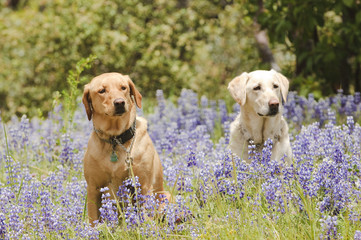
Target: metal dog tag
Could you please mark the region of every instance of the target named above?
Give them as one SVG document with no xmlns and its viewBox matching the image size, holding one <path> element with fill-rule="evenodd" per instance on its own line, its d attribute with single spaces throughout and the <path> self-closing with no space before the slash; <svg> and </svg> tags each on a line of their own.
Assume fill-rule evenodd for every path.
<svg viewBox="0 0 361 240">
<path fill-rule="evenodd" d="M 114 150 L 111 155 L 110 160 L 112 162 L 117 162 L 118 160 L 118 158 Z"/>
</svg>

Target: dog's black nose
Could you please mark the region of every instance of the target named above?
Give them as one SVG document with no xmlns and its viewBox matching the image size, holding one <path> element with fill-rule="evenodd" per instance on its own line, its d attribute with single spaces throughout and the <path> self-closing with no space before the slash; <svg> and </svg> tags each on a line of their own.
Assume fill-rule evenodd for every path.
<svg viewBox="0 0 361 240">
<path fill-rule="evenodd" d="M 125 105 L 125 100 L 121 98 L 118 98 L 113 101 L 114 107 L 114 114 L 118 116 L 119 116 L 126 112 Z"/>
<path fill-rule="evenodd" d="M 114 106 L 118 107 L 126 105 L 125 104 L 125 100 L 121 98 L 116 98 L 118 99 L 115 99 L 113 103 L 114 105 Z"/>
<path fill-rule="evenodd" d="M 270 108 L 278 108 L 279 104 L 279 101 L 275 99 L 273 99 L 268 102 L 270 103 L 268 103 Z"/>
</svg>

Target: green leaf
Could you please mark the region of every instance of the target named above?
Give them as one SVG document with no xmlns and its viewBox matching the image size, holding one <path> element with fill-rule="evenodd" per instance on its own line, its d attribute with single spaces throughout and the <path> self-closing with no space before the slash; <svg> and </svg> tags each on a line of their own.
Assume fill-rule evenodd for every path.
<svg viewBox="0 0 361 240">
<path fill-rule="evenodd" d="M 361 22 L 361 12 L 359 12 L 357 13 L 355 19 L 356 17 L 356 23 L 360 24 Z"/>
<path fill-rule="evenodd" d="M 354 0 L 343 0 L 343 3 L 348 7 L 352 7 L 354 4 Z"/>
</svg>

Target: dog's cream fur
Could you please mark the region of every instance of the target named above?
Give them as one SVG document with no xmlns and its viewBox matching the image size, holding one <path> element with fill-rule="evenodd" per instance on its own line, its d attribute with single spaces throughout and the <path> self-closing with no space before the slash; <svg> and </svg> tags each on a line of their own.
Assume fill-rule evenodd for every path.
<svg viewBox="0 0 361 240">
<path fill-rule="evenodd" d="M 136 106 L 141 107 L 141 103 L 142 97 L 132 81 L 128 76 L 117 73 L 106 73 L 92 79 L 90 83 L 85 86 L 82 100 L 85 107 L 88 119 L 93 121 L 95 129 L 100 130 L 98 133 L 93 131 L 90 137 L 84 159 L 84 173 L 87 184 L 87 202 L 89 221 L 93 226 L 93 221 L 99 219 L 99 208 L 101 205 L 101 195 L 100 188 L 108 187 L 112 197 L 115 198 L 115 195 L 123 181 L 129 176 L 128 166 L 125 161 L 126 157 L 126 153 L 121 146 L 116 146 L 116 153 L 119 161 L 111 162 L 110 157 L 112 153 L 112 145 L 100 139 L 108 139 L 112 136 L 116 136 L 121 134 L 131 127 L 136 118 L 136 132 L 133 149 L 131 155 L 134 159 L 132 167 L 135 176 L 139 176 L 139 181 L 141 185 L 141 194 L 161 193 L 166 195 L 169 200 L 170 196 L 169 193 L 163 191 L 163 175 L 162 166 L 159 157 L 147 132 L 147 122 L 144 118 L 136 117 Z M 124 102 L 124 108 L 121 112 L 117 111 L 115 104 L 116 100 Z M 128 149 L 132 140 L 130 140 L 123 145 Z"/>
<path fill-rule="evenodd" d="M 288 130 L 288 126 L 282 115 L 282 102 L 286 101 L 289 85 L 288 79 L 281 74 L 273 70 L 269 71 L 258 70 L 253 72 L 247 73 L 246 72 L 235 78 L 229 83 L 228 90 L 232 96 L 240 106 L 240 112 L 236 119 L 231 123 L 230 130 L 230 148 L 232 152 L 248 162 L 249 162 L 248 146 L 251 141 L 257 146 L 263 146 L 264 142 L 270 138 L 273 142 L 273 146 L 271 159 L 279 161 L 283 156 L 289 165 L 292 158 L 292 153 L 289 140 Z M 260 152 L 260 147 L 256 149 Z"/>
</svg>

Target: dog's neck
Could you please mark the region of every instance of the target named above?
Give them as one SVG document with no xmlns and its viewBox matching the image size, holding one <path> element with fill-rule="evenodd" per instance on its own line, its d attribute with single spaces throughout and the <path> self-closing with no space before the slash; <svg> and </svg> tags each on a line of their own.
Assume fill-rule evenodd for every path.
<svg viewBox="0 0 361 240">
<path fill-rule="evenodd" d="M 136 119 L 136 111 L 135 107 L 130 111 L 125 113 L 121 116 L 106 116 L 95 113 L 93 115 L 93 122 L 94 128 L 102 132 L 102 137 L 117 136 L 128 130 L 132 125 L 134 123 L 134 119 Z M 104 121 L 104 118 L 107 118 L 107 121 Z"/>
<path fill-rule="evenodd" d="M 280 134 L 280 128 L 277 122 L 281 122 L 282 114 L 280 111 L 276 116 L 270 117 L 263 117 L 259 116 L 256 112 L 243 110 L 243 112 L 241 108 L 241 112 L 239 122 L 239 129 L 244 138 L 250 141 L 251 140 L 256 144 L 262 144 L 269 138 L 276 142 L 279 138 Z"/>
<path fill-rule="evenodd" d="M 109 136 L 101 131 L 102 130 L 96 129 L 94 126 L 94 131 L 99 138 L 99 139 L 112 145 L 114 150 L 117 144 L 118 145 L 119 145 L 127 143 L 130 139 L 134 138 L 136 131 L 136 119 L 134 119 L 132 126 L 121 134 L 116 136 Z M 106 137 L 107 138 L 103 138 L 104 134 Z"/>
</svg>

